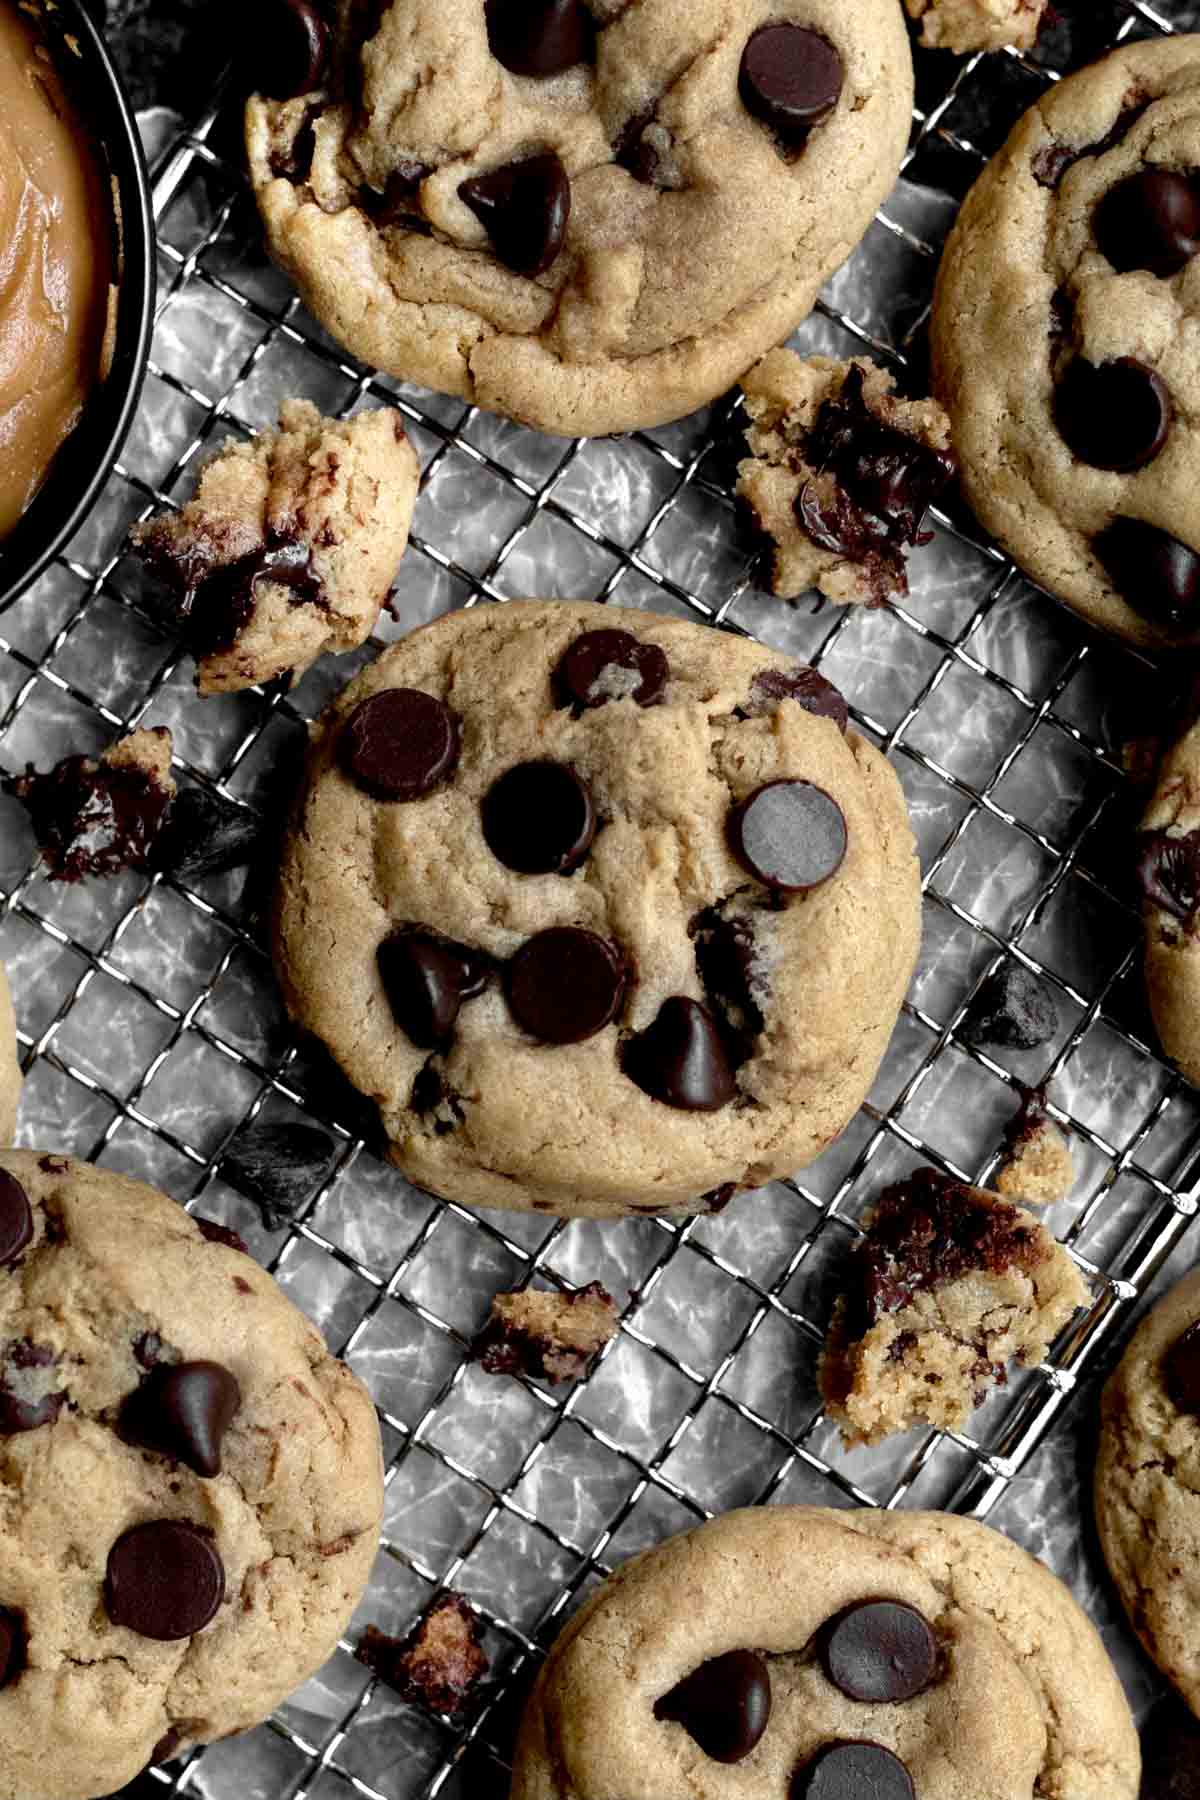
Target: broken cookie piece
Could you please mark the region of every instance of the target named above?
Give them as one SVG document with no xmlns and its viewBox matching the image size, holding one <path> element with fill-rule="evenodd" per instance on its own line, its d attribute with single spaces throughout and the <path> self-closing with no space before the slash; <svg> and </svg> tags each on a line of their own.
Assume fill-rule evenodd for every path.
<svg viewBox="0 0 1200 1800">
<path fill-rule="evenodd" d="M 397 1639 L 369 1625 L 355 1652 L 358 1659 L 411 1704 L 422 1704 L 436 1712 L 453 1714 L 463 1709 L 490 1665 L 481 1644 L 482 1622 L 462 1596 L 448 1592 L 441 1595 L 405 1639 Z"/>
<path fill-rule="evenodd" d="M 1034 44 L 1048 0 L 904 0 L 909 17 L 920 24 L 920 43 L 927 48 L 944 49 L 959 54 L 996 50 L 1009 46 L 1027 50 Z"/>
<path fill-rule="evenodd" d="M 1067 1135 L 1052 1118 L 1046 1106 L 1044 1092 L 1035 1089 L 1030 1091 L 1005 1131 L 1005 1155 L 995 1178 L 995 1189 L 1006 1198 L 1043 1206 L 1064 1200 L 1070 1192 L 1074 1177 L 1074 1168 Z"/>
<path fill-rule="evenodd" d="M 743 377 L 744 400 L 750 419 L 745 438 L 751 454 L 739 463 L 736 494 L 755 536 L 767 544 L 768 588 L 780 598 L 795 599 L 813 586 L 834 602 L 876 605 L 908 591 L 904 549 L 928 541 L 920 527 L 928 506 L 956 473 L 947 415 L 938 402 L 897 400 L 887 371 L 861 359 L 841 362 L 818 356 L 806 360 L 789 351 L 776 349 Z"/>
<path fill-rule="evenodd" d="M 961 1430 L 990 1387 L 1005 1382 L 1010 1361 L 1036 1365 L 1076 1310 L 1087 1303 L 1087 1288 L 1073 1261 L 1032 1215 L 992 1194 L 923 1168 L 881 1194 L 864 1237 L 852 1255 L 845 1294 L 837 1301 L 819 1375 L 826 1407 L 847 1446 L 873 1443 L 924 1421 L 945 1430 Z"/>
<path fill-rule="evenodd" d="M 477 1356 L 485 1372 L 492 1374 L 522 1374 L 557 1384 L 582 1374 L 591 1358 L 617 1333 L 617 1309 L 613 1298 L 599 1282 L 592 1282 L 574 1293 L 528 1289 L 494 1296 L 490 1320 L 477 1345 Z"/>
<path fill-rule="evenodd" d="M 148 568 L 172 589 L 184 622 L 185 639 L 198 664 L 196 682 L 201 694 L 225 693 L 305 671 L 323 653 L 351 650 L 369 638 L 406 548 L 420 471 L 397 412 L 378 408 L 347 420 L 325 419 L 308 401 L 288 400 L 281 406 L 279 430 L 261 432 L 249 443 L 228 442 L 205 466 L 193 497 L 182 510 L 132 527 L 131 543 Z"/>
<path fill-rule="evenodd" d="M 176 790 L 170 771 L 173 747 L 170 731 L 160 727 L 138 730 L 117 741 L 97 758 L 79 755 L 69 756 L 42 774 L 29 765 L 25 774 L 5 781 L 5 790 L 26 805 L 48 879 L 72 883 L 88 876 L 110 877 L 128 868 L 145 868 L 149 851 Z"/>
</svg>

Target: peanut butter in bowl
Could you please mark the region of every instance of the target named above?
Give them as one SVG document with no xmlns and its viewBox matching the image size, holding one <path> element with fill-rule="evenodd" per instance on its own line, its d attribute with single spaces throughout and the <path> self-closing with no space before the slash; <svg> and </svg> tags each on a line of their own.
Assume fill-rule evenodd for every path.
<svg viewBox="0 0 1200 1800">
<path fill-rule="evenodd" d="M 104 374 L 114 275 L 114 206 L 108 181 L 84 124 L 40 35 L 37 11 L 0 0 L 0 540 L 7 536 L 43 482 L 58 450 L 77 424 L 89 396 Z"/>
</svg>

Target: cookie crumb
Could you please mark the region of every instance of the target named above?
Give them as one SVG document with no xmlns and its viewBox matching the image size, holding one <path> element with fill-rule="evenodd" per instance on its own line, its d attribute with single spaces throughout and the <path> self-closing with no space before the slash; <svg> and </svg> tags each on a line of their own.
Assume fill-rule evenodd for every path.
<svg viewBox="0 0 1200 1800">
<path fill-rule="evenodd" d="M 1075 1176 L 1068 1137 L 1048 1113 L 1044 1090 L 1032 1089 L 1005 1130 L 1005 1157 L 995 1177 L 995 1190 L 1007 1198 L 1042 1207 L 1067 1199 Z"/>
<path fill-rule="evenodd" d="M 545 1379 L 556 1385 L 583 1373 L 592 1357 L 617 1333 L 617 1310 L 614 1300 L 601 1284 L 593 1281 L 574 1293 L 528 1289 L 494 1296 L 491 1318 L 476 1346 L 477 1359 L 487 1374 L 524 1374 L 535 1379 Z"/>
<path fill-rule="evenodd" d="M 97 757 L 70 755 L 42 774 L 29 765 L 24 775 L 9 778 L 2 786 L 27 808 L 48 879 L 70 883 L 92 876 L 109 877 L 130 868 L 146 868 L 151 848 L 176 789 L 169 772 L 174 747 L 169 729 L 159 727 L 139 729 L 122 737 Z"/>
<path fill-rule="evenodd" d="M 1034 45 L 1047 5 L 1047 0 L 904 0 L 909 16 L 920 25 L 920 42 L 925 48 L 945 49 L 961 55 L 977 51 L 993 51 L 1009 46 L 1027 50 Z"/>
<path fill-rule="evenodd" d="M 441 1595 L 405 1639 L 396 1638 L 368 1625 L 355 1653 L 357 1658 L 408 1702 L 425 1705 L 435 1712 L 454 1714 L 464 1709 L 490 1664 L 481 1646 L 482 1621 L 462 1596 L 448 1592 Z"/>
</svg>

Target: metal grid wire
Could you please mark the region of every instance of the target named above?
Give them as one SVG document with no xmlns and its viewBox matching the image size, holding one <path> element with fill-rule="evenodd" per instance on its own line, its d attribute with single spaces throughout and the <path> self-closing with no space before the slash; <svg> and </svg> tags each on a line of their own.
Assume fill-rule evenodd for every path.
<svg viewBox="0 0 1200 1800">
<path fill-rule="evenodd" d="M 727 1505 L 759 1501 L 948 1506 L 985 1517 L 1003 1496 L 1194 1217 L 1200 1104 L 1157 1055 L 1140 998 L 1140 932 L 1124 837 L 1136 809 L 1108 702 L 1147 683 L 1150 670 L 1038 596 L 964 517 L 937 516 L 937 544 L 914 559 L 912 601 L 878 611 L 785 609 L 753 590 L 738 552 L 716 446 L 729 410 L 613 444 L 552 442 L 350 364 L 265 263 L 238 156 L 236 105 L 224 98 L 156 160 L 161 312 L 142 418 L 97 514 L 36 591 L 0 618 L 0 763 L 10 769 L 104 741 L 142 722 L 173 725 L 178 773 L 272 814 L 271 780 L 356 659 L 318 670 L 293 690 L 202 702 L 121 549 L 128 524 L 188 491 L 198 458 L 226 434 L 269 421 L 282 393 L 301 392 L 342 413 L 364 402 L 398 405 L 423 459 L 422 499 L 387 638 L 444 609 L 537 592 L 612 599 L 759 633 L 822 666 L 848 693 L 858 725 L 892 756 L 907 790 L 922 849 L 927 943 L 917 981 L 869 1104 L 820 1164 L 713 1219 L 595 1224 L 465 1211 L 418 1195 L 367 1151 L 350 1098 L 288 1033 L 275 1000 L 252 882 L 126 877 L 72 891 L 45 883 L 20 814 L 0 804 L 0 948 L 14 976 L 27 1081 L 23 1136 L 156 1180 L 186 1203 L 234 1224 L 374 1390 L 389 1469 L 386 1537 L 368 1597 L 335 1660 L 267 1726 L 143 1777 L 147 1792 L 400 1799 L 503 1794 L 518 1699 L 567 1611 L 626 1554 Z M 1076 1148 L 1076 1193 L 1050 1217 L 1091 1281 L 1095 1299 L 1042 1370 L 1024 1373 L 983 1408 L 963 1436 L 918 1432 L 878 1452 L 846 1456 L 821 1411 L 813 1374 L 838 1265 L 881 1181 L 925 1159 L 968 1179 L 987 1179 L 1023 1082 L 1046 1082 Z M 1114 41 L 1193 26 L 1196 7 L 1101 0 L 1051 25 L 1034 54 L 961 59 L 918 52 L 918 102 L 904 182 L 797 342 L 839 353 L 866 350 L 896 369 L 918 356 L 941 234 L 971 179 L 1038 91 Z M 596 1277 L 628 1298 L 619 1332 L 588 1380 L 561 1390 L 483 1376 L 468 1355 L 492 1292 L 534 1280 L 571 1286 Z M 403 1631 L 443 1586 L 464 1591 L 484 1616 L 493 1677 L 457 1724 L 399 1705 L 348 1653 L 366 1619 Z M 338 1150 L 320 1190 L 291 1227 L 270 1234 L 219 1172 L 224 1146 L 257 1115 L 322 1123 Z M 958 1034 L 971 994 L 1007 953 L 1039 972 L 1057 993 L 1062 1029 L 1035 1058 L 973 1050 Z"/>
</svg>

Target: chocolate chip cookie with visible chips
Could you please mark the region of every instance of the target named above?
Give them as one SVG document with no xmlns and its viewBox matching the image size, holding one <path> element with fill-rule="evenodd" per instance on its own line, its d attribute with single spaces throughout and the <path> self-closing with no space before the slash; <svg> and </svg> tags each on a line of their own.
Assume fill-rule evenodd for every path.
<svg viewBox="0 0 1200 1800">
<path fill-rule="evenodd" d="M 273 1283 L 223 1229 L 193 1219 L 164 1195 L 114 1173 L 59 1157 L 0 1151 L 0 1427 L 7 1499 L 0 1564 L 0 1800 L 92 1800 L 122 1787 L 153 1759 L 256 1725 L 330 1654 L 363 1589 L 377 1546 L 383 1498 L 378 1430 L 368 1394 Z"/>
<path fill-rule="evenodd" d="M 513 602 L 456 612 L 406 637 L 349 687 L 316 725 L 308 775 L 287 840 L 276 907 L 275 960 L 293 1017 L 327 1044 L 357 1089 L 376 1099 L 395 1162 L 420 1186 L 465 1203 L 587 1214 L 705 1210 L 811 1160 L 844 1126 L 873 1080 L 913 967 L 919 932 L 918 872 L 903 797 L 889 765 L 848 726 L 845 701 L 818 673 L 748 641 L 655 615 L 586 604 Z"/>
<path fill-rule="evenodd" d="M 1135 1800 L 1140 1752 L 1128 1705 L 1098 1635 L 1065 1587 L 1040 1563 L 988 1527 L 942 1513 L 773 1507 L 732 1512 L 631 1559 L 582 1606 L 554 1644 L 525 1711 L 514 1762 L 512 1800 L 595 1800 L 635 1792 L 665 1800 L 959 1800 L 1029 1800 L 1054 1793 L 1068 1800 Z"/>
<path fill-rule="evenodd" d="M 808 314 L 822 282 L 853 250 L 894 181 L 909 133 L 913 77 L 906 29 L 892 0 L 684 0 L 385 0 L 374 6 L 334 6 L 331 0 L 263 0 L 245 125 L 250 172 L 271 250 L 323 324 L 364 362 L 558 434 L 597 435 L 662 424 L 714 399 Z"/>
<path fill-rule="evenodd" d="M 1094 623 L 1148 648 L 1200 642 L 1200 376 L 1192 346 L 1197 324 L 1200 196 L 1195 137 L 1200 124 L 1200 36 L 1178 36 L 1128 44 L 1055 85 L 1027 113 L 973 188 L 951 233 L 938 276 L 930 336 L 935 392 L 949 412 L 965 492 L 980 520 L 1035 580 Z"/>
<path fill-rule="evenodd" d="M 1190 1081 L 1200 1083 L 1200 888 L 1200 723 L 1194 723 L 1165 756 L 1159 768 L 1155 791 L 1142 821 L 1135 848 L 1137 878 L 1141 894 L 1144 931 L 1144 972 L 1151 1011 L 1163 1049 Z"/>
</svg>

